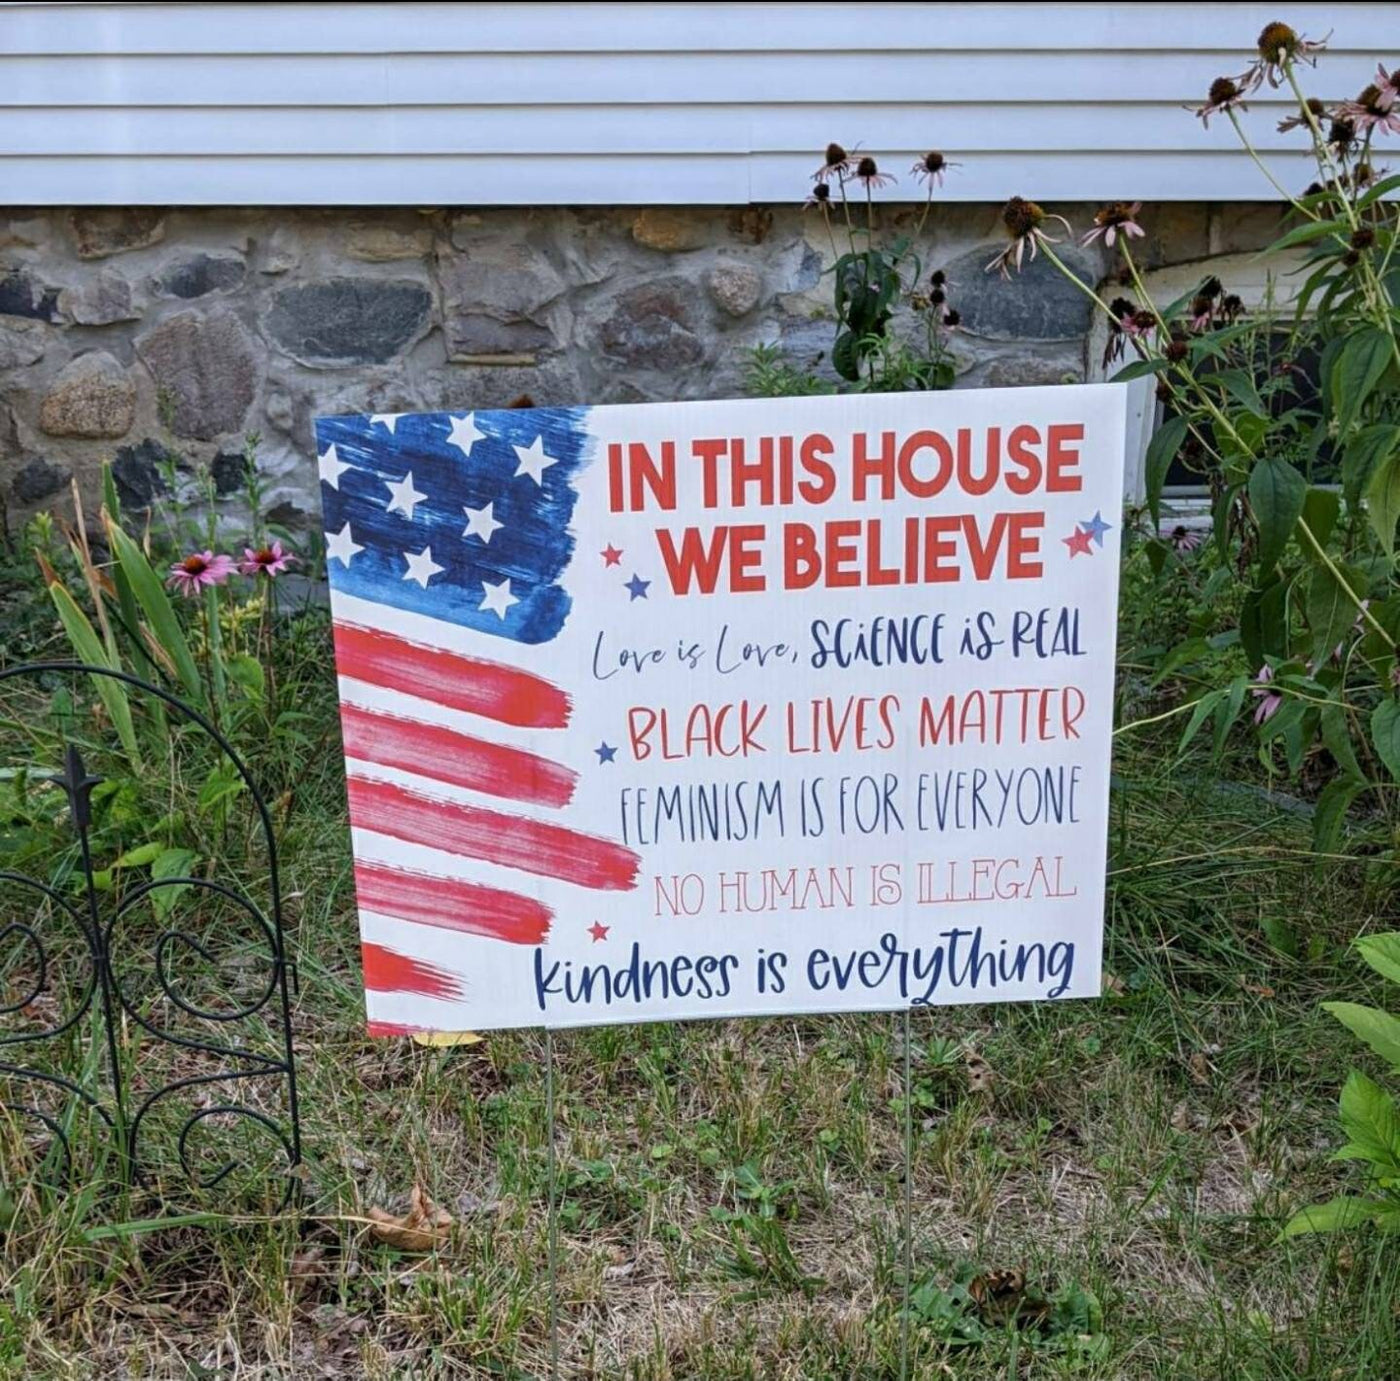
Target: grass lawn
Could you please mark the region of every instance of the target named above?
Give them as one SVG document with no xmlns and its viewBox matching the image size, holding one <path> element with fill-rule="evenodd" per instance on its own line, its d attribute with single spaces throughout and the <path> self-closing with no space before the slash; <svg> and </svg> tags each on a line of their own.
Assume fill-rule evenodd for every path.
<svg viewBox="0 0 1400 1381">
<path fill-rule="evenodd" d="M 635 1026 L 557 1034 L 561 1375 L 604 1378 L 896 1378 L 900 1368 L 904 1101 L 914 1117 L 911 1376 L 966 1378 L 1379 1378 L 1400 1375 L 1395 1254 L 1375 1235 L 1277 1240 L 1286 1215 L 1349 1181 L 1334 1163 L 1336 1093 L 1347 1068 L 1368 1058 L 1317 1006 L 1326 997 L 1377 997 L 1347 943 L 1363 930 L 1391 927 L 1381 866 L 1313 860 L 1305 808 L 1260 788 L 1257 760 L 1175 759 L 1176 724 L 1168 720 L 1119 735 L 1115 766 L 1105 997 L 1091 1002 L 915 1011 L 907 1082 L 898 1014 Z M 276 780 L 289 936 L 301 977 L 294 1009 L 306 1160 L 304 1213 L 152 1228 L 152 1199 L 9 1191 L 0 1246 L 0 1374 L 9 1377 L 537 1377 L 549 1374 L 544 1036 L 511 1032 L 445 1051 L 365 1038 L 329 635 L 320 615 L 286 626 L 282 691 L 298 706 L 304 743 L 256 746 L 255 767 Z M 429 1254 L 402 1253 L 375 1237 L 370 1209 L 403 1213 L 415 1183 L 454 1220 L 443 1247 Z M 1123 721 L 1151 717 L 1169 704 L 1142 696 L 1122 706 Z M 25 632 L 25 654 L 44 647 L 44 620 Z"/>
</svg>

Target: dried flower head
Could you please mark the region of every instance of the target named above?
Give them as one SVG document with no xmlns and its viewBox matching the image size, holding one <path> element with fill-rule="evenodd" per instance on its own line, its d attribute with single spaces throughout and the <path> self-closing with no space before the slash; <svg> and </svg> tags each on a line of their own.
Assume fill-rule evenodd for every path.
<svg viewBox="0 0 1400 1381">
<path fill-rule="evenodd" d="M 1329 117 L 1324 103 L 1316 98 L 1308 98 L 1304 103 L 1305 111 L 1300 111 L 1285 118 L 1278 125 L 1278 131 L 1282 133 L 1296 129 L 1309 127 L 1314 123 L 1320 125 Z"/>
<path fill-rule="evenodd" d="M 934 287 L 928 295 L 929 299 L 933 305 L 942 305 L 946 300 L 946 295 L 944 291 L 941 287 Z"/>
<path fill-rule="evenodd" d="M 939 151 L 929 151 L 914 163 L 911 170 L 917 180 L 925 180 L 931 193 L 935 185 L 942 186 L 946 169 L 957 165 Z"/>
<path fill-rule="evenodd" d="M 946 282 L 946 274 L 942 269 L 938 269 L 931 274 L 930 281 L 934 287 L 942 287 Z"/>
<path fill-rule="evenodd" d="M 1169 382 L 1164 379 L 1159 379 L 1155 389 L 1155 396 L 1158 401 L 1164 403 L 1170 402 L 1173 396 L 1173 391 Z"/>
<path fill-rule="evenodd" d="M 853 180 L 862 184 L 868 191 L 893 183 L 897 180 L 891 175 L 880 172 L 876 161 L 872 156 L 864 155 L 857 162 Z"/>
<path fill-rule="evenodd" d="M 1174 364 L 1185 360 L 1189 353 L 1189 344 L 1184 337 L 1173 335 L 1164 348 L 1165 357 Z"/>
<path fill-rule="evenodd" d="M 1245 91 L 1257 89 L 1266 79 L 1273 88 L 1282 85 L 1289 64 L 1300 61 L 1315 65 L 1318 54 L 1325 49 L 1326 39 L 1316 42 L 1304 38 L 1288 25 L 1281 22 L 1272 22 L 1262 29 L 1257 40 L 1257 58 L 1238 80 Z"/>
<path fill-rule="evenodd" d="M 1198 294 L 1192 301 L 1190 307 L 1191 320 L 1190 325 L 1193 330 L 1203 330 L 1208 328 L 1212 321 L 1214 313 L 1214 300 L 1202 294 Z"/>
<path fill-rule="evenodd" d="M 1361 226 L 1350 236 L 1350 244 L 1352 248 L 1362 252 L 1374 246 L 1376 236 L 1374 228 L 1367 226 Z"/>
<path fill-rule="evenodd" d="M 1107 247 L 1112 248 L 1120 231 L 1126 237 L 1143 237 L 1145 233 L 1135 220 L 1143 205 L 1140 201 L 1129 203 L 1119 201 L 1110 203 L 1099 210 L 1094 217 L 1095 225 L 1082 237 L 1081 244 L 1086 246 L 1101 237 Z"/>
<path fill-rule="evenodd" d="M 1220 312 L 1223 318 L 1229 323 L 1233 323 L 1244 311 L 1244 303 L 1240 296 L 1234 293 L 1225 295 L 1220 304 Z"/>
<path fill-rule="evenodd" d="M 813 175 L 816 181 L 824 183 L 833 177 L 843 179 L 850 172 L 851 156 L 844 147 L 837 143 L 833 142 L 827 145 L 822 164 Z"/>
<path fill-rule="evenodd" d="M 1201 284 L 1200 295 L 1211 301 L 1218 299 L 1223 292 L 1223 285 L 1217 275 L 1211 275 Z"/>
<path fill-rule="evenodd" d="M 1030 259 L 1034 260 L 1040 246 L 1059 242 L 1047 234 L 1042 225 L 1048 220 L 1058 221 L 1071 234 L 1072 228 L 1064 217 L 1047 213 L 1037 203 L 1013 195 L 1004 206 L 1001 219 L 1011 241 L 986 267 L 986 272 L 998 267 L 1003 277 L 1009 277 L 1013 267 L 1019 271 L 1028 246 Z"/>
<path fill-rule="evenodd" d="M 212 551 L 190 553 L 170 568 L 167 584 L 186 597 L 194 597 L 203 590 L 226 583 L 235 568 L 232 558 L 224 554 L 215 555 Z"/>
<path fill-rule="evenodd" d="M 961 314 L 955 309 L 950 309 L 943 315 L 943 325 L 951 330 L 956 329 L 961 325 Z"/>
<path fill-rule="evenodd" d="M 1393 87 L 1382 88 L 1378 83 L 1367 84 L 1354 100 L 1342 103 L 1337 109 L 1337 116 L 1351 120 L 1358 135 L 1374 132 L 1400 132 L 1400 109 L 1395 109 L 1395 97 Z"/>
<path fill-rule="evenodd" d="M 1211 84 L 1205 104 L 1198 108 L 1195 113 L 1201 118 L 1204 126 L 1208 127 L 1210 116 L 1222 112 L 1227 112 L 1237 108 L 1244 109 L 1244 92 L 1235 79 L 1223 76 L 1215 79 Z"/>
<path fill-rule="evenodd" d="M 1347 117 L 1339 115 L 1331 119 L 1325 142 L 1335 154 L 1346 154 L 1357 144 L 1357 129 L 1354 121 Z"/>
<path fill-rule="evenodd" d="M 826 211 L 830 204 L 831 192 L 829 184 L 823 181 L 818 181 L 813 186 L 804 204 L 805 207 L 816 207 Z"/>
</svg>

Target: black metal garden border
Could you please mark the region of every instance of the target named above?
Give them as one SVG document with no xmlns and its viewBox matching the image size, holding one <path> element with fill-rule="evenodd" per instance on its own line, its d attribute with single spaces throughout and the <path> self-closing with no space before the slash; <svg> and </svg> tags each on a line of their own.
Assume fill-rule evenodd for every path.
<svg viewBox="0 0 1400 1381">
<path fill-rule="evenodd" d="M 189 1187 L 203 1194 L 215 1189 L 239 1167 L 233 1158 L 202 1179 L 189 1158 L 191 1135 L 210 1118 L 247 1118 L 275 1139 L 286 1158 L 286 1182 L 277 1210 L 285 1209 L 298 1191 L 301 1137 L 290 1005 L 296 970 L 287 956 L 283 925 L 276 838 L 270 811 L 249 770 L 225 735 L 202 712 L 155 684 L 114 668 L 69 661 L 44 661 L 0 670 L 0 685 L 16 678 L 61 675 L 111 678 L 150 695 L 210 737 L 238 773 L 256 809 L 267 852 L 270 917 L 241 889 L 210 879 L 185 876 L 154 879 L 134 888 L 106 909 L 96 881 L 90 843 L 91 791 L 102 779 L 89 775 L 76 743 L 65 742 L 63 771 L 48 777 L 68 795 L 70 824 L 79 847 L 82 872 L 82 899 L 77 903 L 44 880 L 0 868 L 0 886 L 26 887 L 61 910 L 77 925 L 86 943 L 91 970 L 74 1006 L 62 1020 L 40 1031 L 6 1032 L 5 1021 L 35 1004 L 49 988 L 52 966 L 36 910 L 33 922 L 15 920 L 0 928 L 0 948 L 10 942 L 28 946 L 36 977 L 18 1001 L 0 1002 L 0 1052 L 65 1036 L 98 1002 L 106 1046 L 108 1100 L 64 1075 L 0 1058 L 0 1081 L 48 1085 L 100 1117 L 117 1152 L 123 1183 L 149 1185 L 142 1163 L 142 1131 L 148 1115 L 164 1098 L 202 1086 L 222 1087 L 244 1079 L 278 1077 L 285 1079 L 285 1121 L 240 1102 L 232 1095 L 197 1108 L 181 1123 L 174 1145 Z M 117 927 L 133 908 L 157 890 L 180 887 L 213 894 L 240 908 L 262 933 L 269 944 L 267 984 L 233 1010 L 208 1010 L 185 999 L 172 981 L 170 966 L 183 949 L 218 964 L 201 938 L 169 925 L 160 932 L 151 955 L 151 968 L 162 995 L 188 1016 L 209 1022 L 234 1023 L 268 1011 L 280 1037 L 281 1056 L 160 1029 L 125 990 L 112 958 Z M 145 1096 L 134 1109 L 122 1075 L 121 1028 L 128 1019 L 147 1037 L 219 1058 L 224 1067 L 171 1080 Z M 0 1090 L 0 1107 L 44 1125 L 71 1175 L 75 1156 L 61 1116 Z"/>
</svg>

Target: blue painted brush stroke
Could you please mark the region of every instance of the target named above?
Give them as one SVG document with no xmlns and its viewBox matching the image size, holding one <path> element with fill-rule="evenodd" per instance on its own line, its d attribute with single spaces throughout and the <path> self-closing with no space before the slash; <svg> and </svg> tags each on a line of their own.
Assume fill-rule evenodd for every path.
<svg viewBox="0 0 1400 1381">
<path fill-rule="evenodd" d="M 558 582 L 572 557 L 575 542 L 569 527 L 577 496 L 572 480 L 589 458 L 588 407 L 477 411 L 470 414 L 483 437 L 472 445 L 470 458 L 449 441 L 453 420 L 467 413 L 402 414 L 393 431 L 363 415 L 320 418 L 316 423 L 318 455 L 334 444 L 339 461 L 354 468 L 340 472 L 338 488 L 320 484 L 326 535 L 350 525 L 353 540 L 363 546 L 346 567 L 336 558 L 327 562 L 333 590 L 527 644 L 546 642 L 558 635 L 570 611 L 571 598 Z M 555 462 L 544 469 L 540 486 L 527 474 L 516 475 L 519 462 L 513 445 L 528 447 L 538 439 Z M 411 522 L 401 510 L 388 512 L 388 483 L 409 475 L 424 498 L 416 504 Z M 465 507 L 479 509 L 489 502 L 500 527 L 488 542 L 466 535 Z M 405 552 L 420 553 L 426 546 L 442 569 L 425 587 L 406 577 Z M 506 580 L 518 601 L 503 617 L 482 607 L 483 583 Z"/>
</svg>

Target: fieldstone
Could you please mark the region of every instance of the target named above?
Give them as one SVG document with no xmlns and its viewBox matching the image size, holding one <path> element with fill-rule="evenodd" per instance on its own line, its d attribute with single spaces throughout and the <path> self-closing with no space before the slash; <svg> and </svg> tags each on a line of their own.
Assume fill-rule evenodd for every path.
<svg viewBox="0 0 1400 1381">
<path fill-rule="evenodd" d="M 763 281 L 758 271 L 746 264 L 720 263 L 711 270 L 707 278 L 707 285 L 714 301 L 729 315 L 737 318 L 745 315 L 757 305 L 762 291 Z"/>
<path fill-rule="evenodd" d="M 94 439 L 123 437 L 130 430 L 135 416 L 136 390 L 122 365 L 106 352 L 94 351 L 71 361 L 58 375 L 51 389 L 42 401 L 38 426 L 48 435 Z"/>
<path fill-rule="evenodd" d="M 995 252 L 991 246 L 985 245 L 961 255 L 944 266 L 950 299 L 961 315 L 963 328 L 973 334 L 996 339 L 1032 339 L 1061 340 L 1085 335 L 1091 326 L 1092 304 L 1087 295 L 1064 277 L 1044 255 L 1023 263 L 1022 270 L 1007 279 L 984 268 Z M 1092 287 L 1095 277 L 1089 258 L 1073 247 L 1062 246 L 1056 251 L 1063 262 L 1087 285 Z"/>
<path fill-rule="evenodd" d="M 159 442 L 151 438 L 147 438 L 139 443 L 118 448 L 113 459 L 112 472 L 119 499 L 124 507 L 141 510 L 148 509 L 157 497 L 167 492 L 163 468 L 169 464 L 169 454 Z"/>
<path fill-rule="evenodd" d="M 569 316 L 561 301 L 567 284 L 546 257 L 526 244 L 493 238 L 471 243 L 466 249 L 445 251 L 439 257 L 439 273 L 443 288 L 448 359 L 468 362 L 484 356 L 517 355 L 561 347 L 566 336 Z"/>
<path fill-rule="evenodd" d="M 296 235 L 285 226 L 278 226 L 268 238 L 259 263 L 259 271 L 266 275 L 280 275 L 296 267 L 300 261 L 300 247 Z"/>
<path fill-rule="evenodd" d="M 304 509 L 289 500 L 285 500 L 273 506 L 268 510 L 265 516 L 269 525 L 291 531 L 305 530 L 309 525 L 309 515 Z"/>
<path fill-rule="evenodd" d="M 48 334 L 43 323 L 35 320 L 12 319 L 0 321 L 0 371 L 15 369 L 35 363 L 42 358 L 47 348 Z"/>
<path fill-rule="evenodd" d="M 16 472 L 12 482 L 12 492 L 16 500 L 22 504 L 37 504 L 59 492 L 68 481 L 70 472 L 51 465 L 41 457 L 35 457 Z"/>
<path fill-rule="evenodd" d="M 288 393 L 279 390 L 268 393 L 265 405 L 265 415 L 272 425 L 283 431 L 291 431 L 295 420 L 295 412 L 292 398 Z"/>
<path fill-rule="evenodd" d="M 105 269 L 95 277 L 76 286 L 63 289 L 58 297 L 58 306 L 61 313 L 78 325 L 95 326 L 139 319 L 141 313 L 134 308 L 131 284 L 121 273 Z"/>
<path fill-rule="evenodd" d="M 0 220 L 0 250 L 13 249 L 35 249 L 47 241 L 49 230 L 48 218 L 44 215 L 20 210 Z"/>
<path fill-rule="evenodd" d="M 53 322 L 57 315 L 59 289 L 38 285 L 24 270 L 12 269 L 0 278 L 0 315 L 11 316 Z"/>
<path fill-rule="evenodd" d="M 426 254 L 431 247 L 432 235 L 430 226 L 422 225 L 407 229 L 378 222 L 354 222 L 347 229 L 345 240 L 345 252 L 348 257 L 366 262 L 388 262 L 419 258 Z"/>
<path fill-rule="evenodd" d="M 155 281 L 157 291 L 164 295 L 188 300 L 236 288 L 242 283 L 246 270 L 242 258 L 227 256 L 215 256 L 201 253 L 171 265 Z"/>
<path fill-rule="evenodd" d="M 648 208 L 639 212 L 633 220 L 631 231 L 634 240 L 645 247 L 664 252 L 677 252 L 698 248 L 706 242 L 706 227 L 692 214 L 669 208 Z"/>
<path fill-rule="evenodd" d="M 210 467 L 210 471 L 217 495 L 224 496 L 238 491 L 243 488 L 245 477 L 245 461 L 242 453 L 221 451 L 215 455 Z"/>
<path fill-rule="evenodd" d="M 181 438 L 209 440 L 241 428 L 255 393 L 257 377 L 256 355 L 252 338 L 233 312 L 222 308 L 206 315 L 190 309 L 167 318 L 136 341 L 137 351 L 172 406 L 171 430 Z"/>
<path fill-rule="evenodd" d="M 660 370 L 676 370 L 695 365 L 704 358 L 704 346 L 697 332 L 693 314 L 695 287 L 688 279 L 672 278 L 642 284 L 622 292 L 614 301 L 612 310 L 599 329 L 599 342 L 605 355 L 626 364 Z"/>
<path fill-rule="evenodd" d="M 1082 381 L 1084 372 L 1082 362 L 1048 355 L 1019 354 L 993 359 L 987 366 L 981 382 L 987 387 L 995 388 L 1025 386 L 1054 385 Z"/>
<path fill-rule="evenodd" d="M 391 360 L 423 333 L 428 323 L 431 295 L 421 283 L 363 278 L 337 278 L 286 287 L 277 294 L 266 320 L 267 330 L 282 349 L 302 363 L 321 367 L 381 363 Z"/>
<path fill-rule="evenodd" d="M 163 209 L 146 207 L 80 207 L 71 212 L 70 223 L 78 257 L 82 259 L 96 259 L 149 246 L 161 241 L 165 234 L 165 213 Z"/>
</svg>

